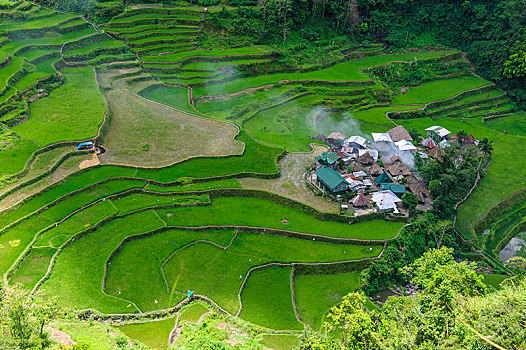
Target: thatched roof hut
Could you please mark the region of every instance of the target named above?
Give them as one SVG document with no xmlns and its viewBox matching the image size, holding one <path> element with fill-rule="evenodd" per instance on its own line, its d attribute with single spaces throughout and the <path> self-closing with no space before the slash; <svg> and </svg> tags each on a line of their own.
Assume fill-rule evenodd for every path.
<svg viewBox="0 0 526 350">
<path fill-rule="evenodd" d="M 370 165 L 374 164 L 374 160 L 372 156 L 367 152 L 361 156 L 357 158 L 357 160 L 360 164 L 365 165 Z"/>
<path fill-rule="evenodd" d="M 379 164 L 375 163 L 369 168 L 369 175 L 375 177 L 383 173 L 383 171 Z"/>
<path fill-rule="evenodd" d="M 351 200 L 351 203 L 356 207 L 364 207 L 369 205 L 370 203 L 370 201 L 365 197 L 363 193 L 360 193 Z"/>
<path fill-rule="evenodd" d="M 402 140 L 413 141 L 413 139 L 410 135 L 409 132 L 402 126 L 400 125 L 387 131 L 388 134 L 390 135 L 393 142 L 397 142 Z"/>
</svg>

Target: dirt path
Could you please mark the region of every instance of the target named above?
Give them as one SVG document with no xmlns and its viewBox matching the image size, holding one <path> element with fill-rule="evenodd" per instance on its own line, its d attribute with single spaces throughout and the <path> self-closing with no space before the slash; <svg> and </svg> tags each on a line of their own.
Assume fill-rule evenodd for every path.
<svg viewBox="0 0 526 350">
<path fill-rule="evenodd" d="M 68 346 L 77 344 L 68 334 L 62 331 L 55 328 L 51 327 L 48 326 L 49 334 L 50 338 L 51 338 L 57 342 L 57 343 Z"/>
<path fill-rule="evenodd" d="M 207 312 L 200 316 L 200 317 L 197 322 L 197 325 L 200 325 L 203 321 L 208 315 L 212 314 L 212 311 L 209 311 Z"/>
<path fill-rule="evenodd" d="M 313 164 L 315 157 L 326 151 L 327 147 L 325 146 L 313 144 L 313 152 L 309 153 L 289 153 L 280 161 L 281 177 L 276 179 L 263 179 L 243 178 L 239 180 L 243 188 L 259 189 L 279 194 L 286 197 L 299 201 L 313 207 L 318 210 L 324 212 L 335 212 L 339 209 L 336 203 L 315 195 L 312 191 L 307 188 L 303 177 L 307 167 L 309 167 Z"/>
<path fill-rule="evenodd" d="M 168 341 L 169 347 L 171 347 L 179 337 L 182 329 L 183 328 L 183 324 L 179 325 L 178 323 L 180 315 L 178 313 L 175 323 L 174 327 L 170 333 Z"/>
<path fill-rule="evenodd" d="M 97 155 L 95 154 L 93 154 L 91 159 L 89 159 L 82 161 L 79 165 L 79 169 L 84 169 L 90 167 L 95 166 L 100 164 L 100 161 Z"/>
</svg>

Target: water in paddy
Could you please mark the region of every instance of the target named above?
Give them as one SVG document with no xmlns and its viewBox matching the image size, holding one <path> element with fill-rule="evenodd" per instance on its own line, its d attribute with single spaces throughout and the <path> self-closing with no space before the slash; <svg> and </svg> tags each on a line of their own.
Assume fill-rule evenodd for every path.
<svg viewBox="0 0 526 350">
<path fill-rule="evenodd" d="M 510 241 L 499 253 L 501 261 L 504 263 L 511 258 L 519 256 L 526 258 L 526 232 L 520 232 L 517 236 L 513 237 Z"/>
</svg>

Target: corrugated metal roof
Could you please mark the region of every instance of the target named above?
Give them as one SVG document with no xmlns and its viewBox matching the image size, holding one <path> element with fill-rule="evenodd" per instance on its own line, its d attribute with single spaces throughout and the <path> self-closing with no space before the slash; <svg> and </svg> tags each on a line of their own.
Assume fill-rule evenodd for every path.
<svg viewBox="0 0 526 350">
<path fill-rule="evenodd" d="M 321 181 L 332 190 L 333 190 L 339 185 L 343 182 L 343 183 L 347 184 L 347 182 L 342 176 L 332 169 L 327 167 L 320 167 L 315 173 L 320 181 Z"/>
<path fill-rule="evenodd" d="M 406 191 L 405 186 L 404 186 L 400 184 L 386 183 L 382 183 L 381 185 L 381 189 L 384 190 L 390 190 L 394 193 L 397 194 L 404 194 Z"/>
</svg>

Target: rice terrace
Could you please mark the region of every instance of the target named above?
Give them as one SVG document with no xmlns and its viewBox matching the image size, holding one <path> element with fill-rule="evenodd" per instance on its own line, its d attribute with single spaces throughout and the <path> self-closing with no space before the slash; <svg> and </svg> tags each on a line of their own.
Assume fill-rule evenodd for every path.
<svg viewBox="0 0 526 350">
<path fill-rule="evenodd" d="M 489 312 L 491 301 L 480 312 L 474 298 L 511 293 L 521 300 L 503 310 L 524 310 L 526 257 L 526 54 L 509 43 L 510 54 L 499 54 L 475 28 L 459 20 L 450 28 L 431 15 L 425 24 L 408 24 L 417 11 L 427 9 L 426 0 L 402 1 L 391 9 L 367 0 L 310 1 L 282 0 L 172 0 L 135 2 L 119 0 L 0 0 L 0 273 L 0 349 L 366 349 L 439 348 L 516 349 L 526 346 L 524 316 L 514 338 L 474 316 Z M 436 308 L 412 304 L 433 297 L 435 282 L 424 285 L 417 269 L 432 268 L 422 260 L 434 257 L 451 268 L 444 276 L 467 270 L 452 286 L 467 281 L 475 291 L 460 291 L 435 298 L 449 302 Z M 15 308 L 28 309 L 25 321 L 16 321 Z M 510 28 L 526 37 L 526 30 L 508 18 Z M 495 4 L 486 3 L 486 16 L 494 16 Z M 398 16 L 387 25 L 381 11 Z M 520 1 L 505 0 L 510 14 Z M 400 313 L 420 307 L 419 316 Z M 487 67 L 500 61 L 498 73 Z M 426 327 L 436 327 L 424 335 L 416 335 Z M 453 31 L 471 34 L 456 39 Z M 402 332 L 404 322 L 415 322 Z"/>
</svg>

